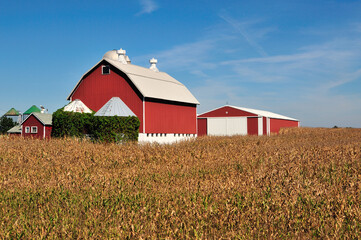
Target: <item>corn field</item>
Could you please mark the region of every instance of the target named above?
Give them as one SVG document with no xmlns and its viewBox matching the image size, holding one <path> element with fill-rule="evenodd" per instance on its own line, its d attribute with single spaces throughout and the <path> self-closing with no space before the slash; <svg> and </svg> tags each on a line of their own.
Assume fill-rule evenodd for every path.
<svg viewBox="0 0 361 240">
<path fill-rule="evenodd" d="M 356 239 L 361 237 L 361 195 L 360 191 L 361 169 L 361 129 L 342 129 L 300 128 L 283 130 L 279 135 L 265 136 L 205 137 L 170 145 L 144 144 L 95 144 L 85 140 L 71 139 L 34 140 L 0 135 L 0 239 L 118 239 L 286 239 L 327 239 Z"/>
</svg>

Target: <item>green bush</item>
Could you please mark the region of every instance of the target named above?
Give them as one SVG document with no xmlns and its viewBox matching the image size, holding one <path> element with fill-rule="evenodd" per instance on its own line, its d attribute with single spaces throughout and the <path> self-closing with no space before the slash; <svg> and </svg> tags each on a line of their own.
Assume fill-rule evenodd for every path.
<svg viewBox="0 0 361 240">
<path fill-rule="evenodd" d="M 94 139 L 103 142 L 108 142 L 131 141 L 137 141 L 138 137 L 140 122 L 137 117 L 120 117 L 116 116 L 108 117 L 99 117 L 93 116 L 90 127 L 90 131 Z"/>
<path fill-rule="evenodd" d="M 0 134 L 6 134 L 8 130 L 15 126 L 17 124 L 15 123 L 14 123 L 12 119 L 4 116 L 0 118 Z"/>
<path fill-rule="evenodd" d="M 117 116 L 107 117 L 98 117 L 93 114 L 87 113 L 83 113 L 65 112 L 62 108 L 53 113 L 52 124 L 53 125 L 52 132 L 52 137 L 66 137 L 64 136 L 78 137 L 82 138 L 86 136 L 91 137 L 94 141 L 105 142 L 137 141 L 138 137 L 140 122 L 137 117 L 121 117 Z"/>
</svg>

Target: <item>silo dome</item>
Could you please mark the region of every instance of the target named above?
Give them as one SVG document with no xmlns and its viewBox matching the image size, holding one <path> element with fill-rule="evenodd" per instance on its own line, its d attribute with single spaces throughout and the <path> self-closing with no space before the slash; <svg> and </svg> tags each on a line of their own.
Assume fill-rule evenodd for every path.
<svg viewBox="0 0 361 240">
<path fill-rule="evenodd" d="M 105 58 L 112 60 L 116 60 L 114 61 L 118 60 L 118 55 L 117 50 L 112 50 L 107 52 L 106 52 L 103 57 L 104 58 Z"/>
</svg>

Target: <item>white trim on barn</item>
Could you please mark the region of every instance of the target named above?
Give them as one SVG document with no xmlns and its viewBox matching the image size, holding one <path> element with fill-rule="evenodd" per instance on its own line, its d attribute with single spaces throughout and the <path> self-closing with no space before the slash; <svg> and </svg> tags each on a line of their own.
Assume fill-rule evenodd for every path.
<svg viewBox="0 0 361 240">
<path fill-rule="evenodd" d="M 263 134 L 263 118 L 262 117 L 258 117 L 258 136 L 262 136 Z"/>
<path fill-rule="evenodd" d="M 189 140 L 193 139 L 197 137 L 197 134 L 184 134 L 166 133 L 168 134 L 162 133 L 146 133 L 148 134 L 143 133 L 139 133 L 138 138 L 138 142 L 143 143 L 153 143 L 168 144 L 183 141 Z"/>
</svg>

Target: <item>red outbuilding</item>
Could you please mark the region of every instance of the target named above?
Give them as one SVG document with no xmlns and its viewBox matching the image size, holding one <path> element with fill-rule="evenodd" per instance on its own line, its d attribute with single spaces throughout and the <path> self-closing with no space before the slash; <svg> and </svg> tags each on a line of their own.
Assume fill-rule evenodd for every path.
<svg viewBox="0 0 361 240">
<path fill-rule="evenodd" d="M 77 99 L 79 99 L 93 111 L 97 111 L 113 97 L 119 97 L 140 120 L 139 141 L 146 141 L 169 142 L 190 137 L 195 137 L 197 133 L 197 118 L 196 109 L 199 102 L 184 85 L 166 73 L 158 70 L 156 66 L 157 60 L 153 58 L 150 61 L 151 65 L 150 68 L 146 68 L 131 64 L 129 57 L 125 55 L 125 50 L 116 50 L 108 51 L 99 62 L 94 65 L 89 71 L 84 74 L 71 92 L 67 99 L 71 101 Z"/>
<path fill-rule="evenodd" d="M 21 126 L 22 130 L 21 135 L 25 137 L 31 137 L 41 139 L 47 139 L 51 137 L 52 123 L 52 114 L 45 113 L 41 113 L 33 112 L 22 122 Z"/>
<path fill-rule="evenodd" d="M 226 106 L 221 107 L 202 114 L 198 115 L 197 119 L 198 123 L 198 136 L 209 135 L 220 136 L 243 135 L 268 135 L 272 133 L 278 133 L 281 128 L 292 127 L 299 127 L 299 120 L 266 111 L 226 105 Z"/>
</svg>

